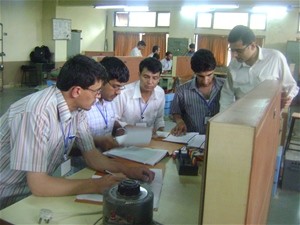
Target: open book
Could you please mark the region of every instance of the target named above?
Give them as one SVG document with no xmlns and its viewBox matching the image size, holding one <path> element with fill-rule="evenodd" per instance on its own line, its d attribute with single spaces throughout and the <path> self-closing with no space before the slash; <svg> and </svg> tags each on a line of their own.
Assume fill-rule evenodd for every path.
<svg viewBox="0 0 300 225">
<path fill-rule="evenodd" d="M 195 132 L 187 132 L 185 135 L 177 136 L 170 134 L 165 138 L 162 140 L 165 141 L 179 143 L 185 144 L 189 147 L 202 148 L 204 148 L 205 144 L 205 135 L 200 135 L 199 133 Z"/>
<path fill-rule="evenodd" d="M 123 158 L 137 162 L 150 165 L 153 166 L 166 156 L 168 152 L 167 150 L 159 149 L 148 148 L 144 148 L 133 146 L 129 146 L 131 147 L 115 148 L 108 151 L 104 152 L 105 155 L 113 157 L 119 157 Z"/>
</svg>

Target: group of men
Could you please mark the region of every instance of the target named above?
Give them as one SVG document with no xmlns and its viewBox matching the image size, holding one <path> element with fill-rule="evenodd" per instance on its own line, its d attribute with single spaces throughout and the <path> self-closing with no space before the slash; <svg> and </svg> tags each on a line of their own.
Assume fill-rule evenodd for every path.
<svg viewBox="0 0 300 225">
<path fill-rule="evenodd" d="M 164 130 L 164 110 L 165 98 L 163 89 L 158 85 L 163 70 L 161 62 L 153 57 L 144 58 L 139 65 L 139 80 L 132 83 L 126 84 L 129 79 L 129 72 L 125 64 L 116 57 L 106 57 L 99 63 L 83 55 L 77 55 L 67 61 L 62 67 L 58 77 L 56 85 L 27 96 L 11 105 L 9 109 L 0 119 L 0 209 L 5 207 L 31 194 L 38 196 L 61 196 L 88 193 L 100 193 L 126 178 L 131 178 L 151 182 L 156 175 L 145 166 L 129 167 L 111 160 L 101 152 L 120 145 L 114 138 L 118 129 L 128 126 L 144 126 L 151 127 L 154 133 L 158 130 Z M 282 98 L 283 105 L 289 105 L 294 97 L 298 94 L 299 89 L 289 70 L 285 57 L 279 51 L 262 48 L 256 45 L 254 33 L 246 26 L 236 26 L 230 33 L 228 39 L 232 56 L 227 79 L 215 77 L 216 60 L 211 52 L 205 49 L 200 49 L 191 56 L 191 67 L 194 72 L 194 78 L 182 85 L 176 90 L 171 110 L 172 115 L 176 125 L 171 131 L 174 135 L 181 135 L 187 132 L 198 132 L 205 135 L 208 119 L 227 107 L 233 102 L 247 93 L 264 80 L 281 80 L 285 94 Z M 88 167 L 98 171 L 120 172 L 125 176 L 115 176 L 107 175 L 97 179 L 68 179 L 52 176 L 58 167 L 65 167 L 69 160 L 68 155 L 74 143 L 79 148 Z"/>
</svg>

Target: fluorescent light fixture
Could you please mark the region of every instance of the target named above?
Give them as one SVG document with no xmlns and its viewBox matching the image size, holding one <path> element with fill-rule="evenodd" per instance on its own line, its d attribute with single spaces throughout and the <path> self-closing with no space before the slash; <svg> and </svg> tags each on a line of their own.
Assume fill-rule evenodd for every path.
<svg viewBox="0 0 300 225">
<path fill-rule="evenodd" d="M 149 10 L 148 6 L 126 6 L 128 7 L 124 7 L 124 11 L 141 11 L 141 12 L 145 11 L 149 11 Z"/>
<path fill-rule="evenodd" d="M 99 9 L 122 9 L 126 7 L 125 5 L 97 5 L 99 6 L 95 6 L 94 8 Z"/>
<path fill-rule="evenodd" d="M 217 9 L 234 9 L 239 8 L 239 5 L 237 4 L 217 4 L 215 5 L 190 5 L 184 6 L 181 8 L 181 12 L 187 12 L 185 13 L 192 12 L 204 12 L 213 11 Z"/>
<path fill-rule="evenodd" d="M 285 6 L 254 6 L 252 9 L 253 12 L 268 13 L 274 14 L 275 13 L 286 13 L 287 11 L 287 7 Z"/>
</svg>

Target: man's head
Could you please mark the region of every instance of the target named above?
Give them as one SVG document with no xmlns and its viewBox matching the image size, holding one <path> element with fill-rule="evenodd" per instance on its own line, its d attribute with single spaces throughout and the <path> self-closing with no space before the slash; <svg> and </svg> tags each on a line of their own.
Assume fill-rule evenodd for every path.
<svg viewBox="0 0 300 225">
<path fill-rule="evenodd" d="M 160 47 L 156 45 L 155 44 L 152 48 L 152 53 L 158 53 L 159 55 L 160 51 Z"/>
<path fill-rule="evenodd" d="M 195 50 L 195 44 L 193 43 L 192 42 L 189 46 L 190 51 L 194 52 Z"/>
<path fill-rule="evenodd" d="M 161 73 L 162 73 L 162 65 L 160 61 L 152 57 L 148 57 L 146 58 L 140 62 L 139 66 L 140 80 L 140 85 L 141 91 L 152 92 L 157 85 L 159 81 Z"/>
<path fill-rule="evenodd" d="M 240 25 L 236 25 L 230 32 L 228 37 L 228 41 L 230 46 L 229 48 L 231 51 L 232 56 L 238 60 L 240 62 L 247 62 L 247 59 L 248 60 L 253 57 L 253 56 L 256 51 L 256 45 L 255 41 L 256 39 L 255 35 L 251 29 L 246 26 Z"/>
<path fill-rule="evenodd" d="M 172 59 L 173 55 L 172 52 L 168 51 L 167 51 L 165 55 L 165 59 L 168 61 Z"/>
<path fill-rule="evenodd" d="M 211 83 L 213 79 L 214 75 L 214 71 L 216 67 L 216 61 L 214 57 L 212 52 L 206 49 L 199 49 L 199 50 L 195 52 L 193 56 L 191 58 L 191 67 L 195 74 L 197 78 L 197 82 L 198 86 L 203 87 L 209 86 Z"/>
<path fill-rule="evenodd" d="M 124 87 L 125 83 L 127 83 L 129 79 L 129 71 L 127 67 L 123 61 L 116 57 L 104 57 L 100 63 L 104 66 L 108 74 L 108 78 L 106 83 L 102 86 L 101 99 L 103 99 L 107 101 L 112 101 L 121 91 Z"/>
<path fill-rule="evenodd" d="M 139 50 L 143 50 L 146 46 L 146 43 L 142 40 L 137 43 L 137 47 Z"/>
<path fill-rule="evenodd" d="M 87 110 L 89 110 L 96 99 L 96 97 L 100 96 L 102 84 L 107 81 L 107 74 L 105 68 L 94 60 L 86 56 L 82 55 L 76 55 L 68 60 L 62 67 L 58 76 L 56 84 L 57 88 L 64 92 L 69 100 L 69 107 L 73 110 L 80 108 Z"/>
</svg>

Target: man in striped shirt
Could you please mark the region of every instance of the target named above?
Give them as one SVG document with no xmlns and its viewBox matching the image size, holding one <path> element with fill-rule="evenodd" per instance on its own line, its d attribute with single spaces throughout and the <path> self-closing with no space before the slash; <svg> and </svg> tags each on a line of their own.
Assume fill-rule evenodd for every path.
<svg viewBox="0 0 300 225">
<path fill-rule="evenodd" d="M 191 57 L 191 67 L 195 74 L 194 78 L 178 87 L 174 96 L 171 107 L 171 113 L 176 124 L 176 126 L 170 131 L 174 135 L 181 135 L 187 132 L 198 132 L 201 134 L 206 134 L 206 127 L 208 119 L 218 113 L 220 106 L 219 107 L 220 92 L 224 82 L 223 78 L 214 77 L 214 71 L 216 67 L 216 61 L 213 55 L 209 50 L 204 49 L 200 49 Z"/>
<path fill-rule="evenodd" d="M 101 193 L 126 177 L 152 181 L 155 174 L 145 167 L 130 168 L 109 159 L 103 155 L 95 148 L 92 136 L 89 131 L 86 116 L 84 110 L 89 110 L 95 101 L 101 94 L 101 88 L 107 77 L 105 70 L 101 65 L 92 59 L 82 55 L 77 55 L 67 61 L 61 69 L 56 85 L 27 96 L 11 105 L 7 112 L 0 119 L 0 209 L 5 207 L 31 194 L 38 196 L 62 196 L 89 193 Z M 52 176 L 55 170 L 62 164 L 69 163 L 68 154 L 74 142 L 78 145 L 88 166 L 98 171 L 108 170 L 114 172 L 121 172 L 126 176 L 116 176 L 106 175 L 99 179 L 68 179 Z"/>
</svg>

